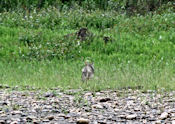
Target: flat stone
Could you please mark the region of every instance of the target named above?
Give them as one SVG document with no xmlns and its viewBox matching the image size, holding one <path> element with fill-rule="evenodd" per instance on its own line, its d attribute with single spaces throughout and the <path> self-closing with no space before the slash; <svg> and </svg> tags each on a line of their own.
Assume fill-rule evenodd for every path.
<svg viewBox="0 0 175 124">
<path fill-rule="evenodd" d="M 175 120 L 171 120 L 173 121 L 170 123 L 175 124 Z"/>
<path fill-rule="evenodd" d="M 166 112 L 163 112 L 160 116 L 159 118 L 162 120 L 163 120 L 169 117 L 167 116 L 170 115 Z"/>
<path fill-rule="evenodd" d="M 5 101 L 1 101 L 3 102 L 0 102 L 0 105 L 4 106 L 2 105 L 7 105 L 9 104 Z"/>
<path fill-rule="evenodd" d="M 51 120 L 47 119 L 44 119 L 43 122 L 49 122 Z"/>
<path fill-rule="evenodd" d="M 55 97 L 56 95 L 57 94 L 50 93 L 46 93 L 45 92 L 44 97 Z"/>
<path fill-rule="evenodd" d="M 14 111 L 10 114 L 14 115 L 19 114 L 21 115 L 23 113 L 20 111 Z"/>
<path fill-rule="evenodd" d="M 26 121 L 29 122 L 31 122 L 37 118 L 34 116 L 28 116 L 27 118 L 26 116 Z"/>
<path fill-rule="evenodd" d="M 157 124 L 161 124 L 161 120 L 158 120 L 154 123 Z"/>
<path fill-rule="evenodd" d="M 14 121 L 9 124 L 18 124 L 18 121 Z"/>
<path fill-rule="evenodd" d="M 35 120 L 34 119 L 33 124 L 39 124 L 41 123 L 37 120 Z"/>
<path fill-rule="evenodd" d="M 53 120 L 55 117 L 52 115 L 48 116 L 47 115 L 46 119 L 51 120 Z"/>
<path fill-rule="evenodd" d="M 102 109 L 103 109 L 103 106 L 99 104 L 95 104 L 91 106 L 93 107 L 91 108 Z"/>
<path fill-rule="evenodd" d="M 89 124 L 89 120 L 88 119 L 80 118 L 81 119 L 77 119 L 77 124 Z"/>
<path fill-rule="evenodd" d="M 97 124 L 107 124 L 106 120 L 101 120 L 97 122 L 99 123 Z"/>
<path fill-rule="evenodd" d="M 126 119 L 133 120 L 131 119 L 136 119 L 137 115 L 135 114 L 130 114 L 132 115 L 128 115 L 127 114 Z"/>
<path fill-rule="evenodd" d="M 85 92 L 84 96 L 91 96 L 93 94 L 90 92 L 86 93 Z"/>
</svg>

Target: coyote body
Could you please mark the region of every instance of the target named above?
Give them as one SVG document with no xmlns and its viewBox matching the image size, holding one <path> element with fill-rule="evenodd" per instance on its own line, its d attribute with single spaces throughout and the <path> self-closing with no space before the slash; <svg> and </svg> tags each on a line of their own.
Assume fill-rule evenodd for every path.
<svg viewBox="0 0 175 124">
<path fill-rule="evenodd" d="M 94 77 L 94 65 L 92 64 L 88 64 L 86 63 L 85 67 L 82 68 L 82 80 L 83 82 L 89 80 L 89 79 Z"/>
</svg>

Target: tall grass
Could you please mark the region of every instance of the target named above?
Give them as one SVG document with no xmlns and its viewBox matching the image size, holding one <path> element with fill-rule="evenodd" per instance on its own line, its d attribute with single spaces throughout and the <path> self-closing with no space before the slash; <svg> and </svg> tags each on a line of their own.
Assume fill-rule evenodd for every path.
<svg viewBox="0 0 175 124">
<path fill-rule="evenodd" d="M 81 89 L 88 90 L 97 91 L 105 89 L 120 89 L 130 87 L 137 87 L 139 86 L 144 88 L 142 89 L 150 89 L 157 90 L 163 88 L 167 90 L 172 90 L 175 88 L 173 84 L 174 84 L 175 80 L 174 75 L 175 77 L 174 69 L 173 65 L 166 66 L 163 68 L 158 68 L 151 65 L 144 68 L 134 64 L 124 64 L 119 65 L 115 63 L 95 62 L 95 77 L 91 80 L 84 84 L 81 80 L 81 67 L 83 66 L 83 62 L 79 61 L 62 61 L 64 62 L 56 61 L 44 61 L 42 62 L 28 62 L 6 63 L 0 63 L 1 69 L 0 73 L 1 77 L 0 82 L 2 84 L 7 84 L 11 86 L 33 86 L 39 88 L 46 89 L 51 88 L 58 87 L 66 89 Z"/>
</svg>

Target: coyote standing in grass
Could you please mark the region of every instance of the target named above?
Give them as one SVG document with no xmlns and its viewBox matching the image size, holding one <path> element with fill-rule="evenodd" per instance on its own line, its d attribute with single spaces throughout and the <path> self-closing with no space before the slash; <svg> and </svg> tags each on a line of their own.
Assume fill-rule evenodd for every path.
<svg viewBox="0 0 175 124">
<path fill-rule="evenodd" d="M 85 63 L 85 65 L 82 69 L 82 80 L 83 82 L 89 80 L 89 79 L 94 77 L 94 64 L 93 63 L 89 63 L 87 60 Z"/>
</svg>

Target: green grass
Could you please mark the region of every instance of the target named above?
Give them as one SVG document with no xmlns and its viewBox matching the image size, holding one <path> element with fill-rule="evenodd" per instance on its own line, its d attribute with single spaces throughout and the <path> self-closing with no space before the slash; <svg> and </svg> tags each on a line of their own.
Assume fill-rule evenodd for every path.
<svg viewBox="0 0 175 124">
<path fill-rule="evenodd" d="M 0 82 L 2 84 L 7 84 L 11 86 L 32 86 L 45 89 L 56 87 L 61 87 L 64 89 L 79 89 L 97 91 L 105 89 L 118 89 L 129 86 L 132 87 L 143 86 L 143 89 L 150 89 L 157 90 L 163 88 L 168 90 L 172 90 L 175 88 L 173 84 L 175 81 L 174 75 L 175 75 L 173 66 L 166 66 L 163 68 L 157 68 L 152 65 L 148 67 L 148 66 L 144 68 L 137 65 L 129 64 L 120 65 L 113 63 L 95 62 L 95 77 L 91 80 L 84 84 L 81 80 L 81 69 L 84 63 L 80 61 L 72 61 L 67 62 L 65 61 L 61 62 L 56 60 L 57 61 L 29 62 L 0 63 L 1 68 L 0 75 L 1 75 Z"/>
<path fill-rule="evenodd" d="M 34 9 L 30 14 L 26 14 L 27 18 L 25 17 L 25 13 L 19 11 L 18 13 L 12 12 L 7 12 L 1 13 L 0 22 L 0 83 L 12 86 L 22 86 L 29 85 L 44 89 L 56 87 L 63 87 L 65 90 L 70 88 L 96 91 L 106 89 L 116 89 L 131 86 L 129 87 L 143 86 L 143 89 L 152 89 L 157 90 L 163 88 L 167 90 L 171 90 L 175 89 L 174 83 L 175 81 L 175 66 L 175 26 L 174 22 L 175 18 L 175 14 L 171 7 L 160 14 L 154 13 L 149 13 L 144 16 L 138 15 L 129 17 L 125 14 L 117 13 L 114 11 L 99 11 L 101 10 L 88 11 L 80 9 L 76 9 L 72 11 L 58 11 L 54 8 L 47 8 L 36 13 Z M 64 35 L 76 32 L 80 27 L 86 27 L 94 34 L 92 38 L 85 42 L 78 45 L 77 44 L 79 40 L 73 39 L 64 39 Z M 86 84 L 81 82 L 81 68 L 83 67 L 85 59 L 89 59 L 93 61 L 95 65 L 95 77 Z M 105 45 L 103 40 L 103 36 L 108 36 L 114 41 Z M 33 45 L 26 45 L 28 41 Z"/>
</svg>

